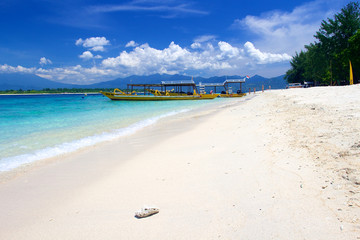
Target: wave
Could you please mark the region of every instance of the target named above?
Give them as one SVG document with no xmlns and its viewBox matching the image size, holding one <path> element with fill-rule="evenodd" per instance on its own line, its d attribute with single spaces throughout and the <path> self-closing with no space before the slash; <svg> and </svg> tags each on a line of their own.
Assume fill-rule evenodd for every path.
<svg viewBox="0 0 360 240">
<path fill-rule="evenodd" d="M 159 120 L 163 118 L 186 112 L 191 109 L 182 109 L 184 110 L 174 111 L 158 116 L 146 119 L 135 123 L 123 128 L 115 129 L 111 132 L 105 132 L 101 134 L 90 136 L 69 142 L 67 142 L 54 146 L 45 148 L 31 153 L 10 157 L 4 158 L 0 160 L 0 172 L 9 171 L 18 167 L 22 165 L 49 158 L 57 156 L 64 154 L 73 152 L 82 148 L 91 146 L 102 142 L 114 140 L 120 137 L 133 134 L 142 129 L 155 123 Z"/>
</svg>

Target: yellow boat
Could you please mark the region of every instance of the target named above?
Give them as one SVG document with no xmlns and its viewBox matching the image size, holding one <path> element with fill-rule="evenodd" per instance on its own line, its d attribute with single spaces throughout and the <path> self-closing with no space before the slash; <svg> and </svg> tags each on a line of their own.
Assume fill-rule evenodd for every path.
<svg viewBox="0 0 360 240">
<path fill-rule="evenodd" d="M 192 95 L 194 94 L 188 94 L 183 92 L 177 93 L 179 92 L 174 92 L 174 89 L 170 91 L 162 91 L 151 89 L 146 89 L 146 91 L 156 96 L 185 96 Z"/>
<path fill-rule="evenodd" d="M 131 93 L 126 93 L 120 90 L 115 88 L 113 92 L 104 92 L 100 91 L 100 93 L 112 100 L 138 101 L 158 101 L 181 100 L 210 100 L 215 98 L 219 96 L 219 94 L 202 94 L 196 92 L 196 87 L 195 83 L 191 80 L 192 81 L 183 81 L 177 82 L 173 81 L 171 82 L 163 82 L 160 84 L 128 84 L 128 89 L 131 85 Z M 174 86 L 180 89 L 183 87 L 193 87 L 193 93 L 186 94 L 181 91 L 176 92 L 170 91 L 166 91 L 166 87 L 170 86 Z M 134 86 L 137 87 L 144 87 L 144 95 L 139 95 L 134 91 L 132 91 Z M 158 87 L 165 88 L 165 91 L 163 91 L 148 89 L 148 87 Z M 153 95 L 145 95 L 146 91 Z"/>
<path fill-rule="evenodd" d="M 104 92 L 100 91 L 100 93 L 112 100 L 117 100 L 138 101 L 158 101 L 179 100 L 210 100 L 216 98 L 220 94 L 203 94 L 191 95 L 165 96 L 145 95 L 141 95 L 123 94 L 116 91 L 119 89 L 115 89 L 114 92 Z"/>
<path fill-rule="evenodd" d="M 241 97 L 246 96 L 246 93 L 236 93 L 232 94 L 220 94 L 219 96 L 224 98 L 228 98 Z"/>
</svg>

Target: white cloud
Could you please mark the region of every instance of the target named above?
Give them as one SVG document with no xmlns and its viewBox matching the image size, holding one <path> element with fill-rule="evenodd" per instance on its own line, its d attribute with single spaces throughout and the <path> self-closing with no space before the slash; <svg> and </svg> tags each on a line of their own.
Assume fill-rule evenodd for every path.
<svg viewBox="0 0 360 240">
<path fill-rule="evenodd" d="M 155 49 L 146 44 L 141 45 L 130 52 L 123 51 L 118 57 L 105 59 L 101 64 L 106 68 L 116 68 L 125 69 L 132 74 L 139 74 L 166 73 L 170 72 L 174 73 L 178 73 L 193 69 L 220 69 L 229 67 L 227 63 L 219 62 L 218 59 L 222 57 L 222 52 L 218 50 L 215 52 L 211 52 L 215 49 L 209 48 L 202 52 L 192 52 L 185 48 L 183 48 L 173 42 L 169 46 L 169 47 L 162 50 Z"/>
<path fill-rule="evenodd" d="M 94 57 L 92 53 L 90 51 L 86 51 L 84 52 L 80 55 L 78 56 L 81 58 L 86 59 L 84 60 L 91 59 Z"/>
<path fill-rule="evenodd" d="M 240 49 L 236 47 L 231 46 L 230 44 L 226 42 L 220 41 L 218 44 L 219 48 L 222 53 L 223 56 L 226 56 L 230 58 L 241 58 L 242 56 L 243 50 Z"/>
<path fill-rule="evenodd" d="M 199 36 L 194 39 L 194 43 L 200 43 L 207 42 L 211 40 L 213 40 L 217 37 L 214 35 L 201 35 L 203 36 Z"/>
<path fill-rule="evenodd" d="M 48 79 L 65 83 L 84 84 L 94 83 L 96 82 L 113 79 L 114 77 L 123 76 L 119 71 L 112 69 L 107 69 L 99 68 L 95 66 L 89 68 L 83 67 L 80 65 L 71 66 L 60 68 L 44 69 L 40 68 L 35 70 L 34 74 L 48 78 Z"/>
<path fill-rule="evenodd" d="M 86 48 L 88 48 L 93 51 L 105 51 L 104 45 L 105 46 L 110 45 L 110 41 L 108 40 L 104 37 L 92 37 L 84 40 L 81 38 L 80 38 L 74 43 L 78 46 L 82 46 Z"/>
<path fill-rule="evenodd" d="M 95 66 L 88 68 L 83 67 L 79 65 L 72 66 L 60 68 L 51 68 L 47 69 L 41 68 L 28 68 L 21 66 L 17 66 L 15 67 L 5 64 L 0 66 L 0 73 L 15 73 L 34 74 L 41 77 L 51 80 L 65 83 L 82 84 L 88 84 L 106 80 L 110 80 L 114 78 L 114 77 L 125 76 L 124 74 L 118 71 L 113 69 L 109 69 L 99 68 Z"/>
<path fill-rule="evenodd" d="M 100 59 L 103 57 L 99 55 L 94 56 L 90 51 L 87 51 L 83 52 L 80 56 L 79 54 L 79 58 L 81 58 L 85 60 L 96 59 Z"/>
<path fill-rule="evenodd" d="M 241 45 L 237 46 L 224 41 L 220 41 L 216 44 L 206 43 L 200 44 L 201 48 L 186 48 L 172 42 L 165 49 L 157 49 L 153 48 L 147 44 L 140 45 L 128 51 L 121 52 L 118 56 L 107 58 L 102 61 L 100 66 L 84 67 L 80 65 L 64 67 L 56 67 L 47 69 L 41 68 L 28 68 L 20 66 L 15 67 L 7 65 L 0 65 L 0 72 L 18 72 L 35 74 L 45 78 L 66 83 L 85 84 L 114 79 L 116 77 L 123 77 L 131 75 L 146 75 L 158 73 L 178 74 L 200 74 L 203 76 L 208 76 L 216 74 L 254 74 L 249 67 L 255 66 L 260 67 L 266 66 L 266 64 L 288 62 L 290 57 L 286 54 L 280 54 L 260 51 L 252 43 L 248 42 L 243 46 Z M 94 56 L 91 51 L 84 51 L 79 57 L 86 60 L 102 57 L 100 55 Z"/>
<path fill-rule="evenodd" d="M 135 42 L 136 41 L 131 40 L 131 41 L 127 43 L 125 47 L 135 47 L 139 45 Z"/>
<path fill-rule="evenodd" d="M 285 52 L 292 55 L 297 51 L 299 51 L 304 48 L 304 45 L 309 44 L 315 40 L 313 36 L 319 28 L 322 20 L 332 16 L 334 12 L 332 6 L 336 5 L 337 7 L 336 1 L 343 1 L 341 0 L 314 0 L 316 1 L 309 2 L 295 8 L 291 12 L 277 11 L 273 11 L 264 13 L 259 16 L 253 16 L 249 15 L 242 19 L 236 19 L 233 24 L 232 28 L 244 29 L 248 32 L 247 35 L 251 33 L 256 36 L 252 41 L 258 46 L 267 51 L 278 52 Z"/>
<path fill-rule="evenodd" d="M 161 50 L 150 47 L 148 44 L 144 44 L 128 52 L 126 51 L 121 52 L 119 56 L 105 59 L 102 62 L 102 67 L 110 69 L 117 69 L 127 73 L 141 75 L 157 73 L 185 73 L 188 71 L 199 71 L 214 72 L 226 70 L 233 71 L 243 69 L 245 65 L 250 63 L 255 64 L 260 64 L 284 62 L 288 61 L 291 57 L 286 54 L 265 53 L 255 48 L 253 44 L 249 43 L 245 44 L 245 49 L 234 46 L 224 41 L 220 41 L 215 48 L 210 42 L 204 45 L 197 43 L 192 43 L 191 49 L 183 48 L 173 42 L 166 48 Z"/>
<path fill-rule="evenodd" d="M 49 80 L 53 80 L 53 76 L 48 74 L 43 74 L 40 73 L 36 74 L 36 75 L 42 78 L 48 79 Z"/>
<path fill-rule="evenodd" d="M 28 68 L 21 66 L 14 67 L 6 64 L 2 65 L 0 65 L 0 72 L 3 73 L 34 73 L 36 70 L 36 68 Z"/>
<path fill-rule="evenodd" d="M 160 1 L 153 0 L 149 1 L 137 0 L 133 0 L 129 2 L 122 4 L 104 5 L 92 6 L 88 8 L 88 12 L 97 13 L 120 12 L 130 11 L 143 12 L 147 12 L 160 13 L 161 17 L 169 18 L 173 18 L 182 15 L 205 15 L 209 14 L 207 11 L 199 10 L 192 6 L 193 3 L 185 0 L 179 1 L 164 1 L 160 0 Z"/>
<path fill-rule="evenodd" d="M 78 38 L 80 39 L 76 40 L 75 45 L 80 46 L 78 45 L 82 45 L 84 42 L 85 41 L 81 38 Z"/>
<path fill-rule="evenodd" d="M 105 51 L 105 50 L 104 46 L 95 46 L 90 49 L 93 51 L 101 51 L 101 52 Z"/>
<path fill-rule="evenodd" d="M 51 60 L 44 57 L 40 58 L 39 64 L 42 65 L 52 64 L 52 61 Z"/>
<path fill-rule="evenodd" d="M 201 43 L 197 42 L 195 42 L 191 44 L 191 48 L 194 49 L 198 49 L 202 47 Z"/>
<path fill-rule="evenodd" d="M 246 42 L 244 45 L 246 51 L 252 59 L 253 58 L 259 64 L 266 64 L 278 62 L 287 61 L 291 60 L 291 56 L 285 53 L 283 54 L 274 54 L 265 52 L 261 52 L 258 48 L 257 50 L 254 45 L 250 42 Z"/>
</svg>

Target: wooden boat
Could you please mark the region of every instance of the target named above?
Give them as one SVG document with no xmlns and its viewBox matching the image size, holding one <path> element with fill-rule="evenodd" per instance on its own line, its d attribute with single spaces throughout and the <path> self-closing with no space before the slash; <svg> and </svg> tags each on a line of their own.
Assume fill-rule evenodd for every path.
<svg viewBox="0 0 360 240">
<path fill-rule="evenodd" d="M 178 92 L 174 92 L 174 90 L 168 91 L 164 92 L 166 91 L 162 91 L 151 89 L 146 89 L 146 91 L 156 96 L 184 96 L 193 95 L 193 93 Z"/>
<path fill-rule="evenodd" d="M 226 94 L 221 94 L 218 96 L 225 98 L 229 98 L 242 97 L 246 96 L 246 93 L 240 93 L 228 94 L 224 93 Z"/>
<path fill-rule="evenodd" d="M 289 88 L 303 88 L 304 86 L 300 83 L 291 83 L 286 87 Z"/>
<path fill-rule="evenodd" d="M 182 81 L 180 82 L 162 82 L 162 84 L 127 84 L 131 86 L 131 93 L 126 93 L 117 88 L 112 92 L 104 92 L 100 91 L 100 93 L 112 100 L 129 101 L 159 101 L 182 100 L 210 100 L 215 98 L 219 96 L 219 94 L 201 94 L 196 92 L 196 86 L 193 81 L 187 82 Z M 150 86 L 157 87 L 161 87 L 172 86 L 180 86 L 182 87 L 189 86 L 193 87 L 193 94 L 184 94 L 181 92 L 162 91 L 149 89 L 146 87 L 152 87 Z M 144 95 L 139 95 L 134 91 L 132 91 L 134 86 L 137 87 L 144 87 Z M 146 95 L 145 92 L 151 93 L 153 95 Z"/>
<path fill-rule="evenodd" d="M 201 91 L 205 91 L 205 87 L 213 87 L 215 93 L 217 87 L 222 87 L 226 90 L 224 91 L 222 91 L 220 95 L 219 93 L 219 97 L 228 98 L 241 97 L 246 96 L 246 93 L 242 93 L 242 83 L 245 83 L 245 79 L 247 79 L 251 77 L 247 76 L 243 79 L 227 79 L 222 83 L 204 83 L 206 84 L 201 83 L 199 84 L 199 88 L 204 90 L 199 90 Z M 232 93 L 232 88 L 228 85 L 232 83 L 238 83 L 240 84 L 240 88 L 239 89 L 236 93 Z"/>
<path fill-rule="evenodd" d="M 158 101 L 179 100 L 210 100 L 216 98 L 220 94 L 206 94 L 179 96 L 165 96 L 145 95 L 137 95 L 125 94 L 117 93 L 116 91 L 112 92 L 103 92 L 101 91 L 100 93 L 112 100 L 116 100 L 137 101 Z"/>
</svg>

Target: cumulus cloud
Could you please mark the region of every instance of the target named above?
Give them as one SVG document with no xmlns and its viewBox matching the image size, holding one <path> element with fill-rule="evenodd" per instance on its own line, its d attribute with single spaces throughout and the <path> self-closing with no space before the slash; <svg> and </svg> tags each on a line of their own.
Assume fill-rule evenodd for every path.
<svg viewBox="0 0 360 240">
<path fill-rule="evenodd" d="M 94 57 L 92 53 L 90 51 L 86 51 L 84 52 L 80 55 L 78 56 L 81 58 L 86 59 L 84 60 L 91 59 Z"/>
<path fill-rule="evenodd" d="M 222 56 L 226 56 L 230 58 L 234 58 L 239 57 L 237 58 L 242 58 L 243 50 L 236 47 L 234 47 L 228 43 L 223 41 L 220 41 L 218 44 L 218 46 L 222 54 Z"/>
<path fill-rule="evenodd" d="M 115 77 L 126 76 L 120 72 L 115 69 L 109 69 L 99 68 L 95 66 L 89 68 L 83 67 L 79 65 L 57 68 L 51 68 L 47 69 L 41 68 L 34 68 L 36 67 L 29 68 L 21 66 L 16 66 L 16 67 L 5 64 L 0 66 L 0 73 L 16 73 L 33 74 L 47 79 L 65 83 L 82 84 L 87 84 L 92 83 L 99 82 L 99 79 L 107 79 L 109 80 Z"/>
<path fill-rule="evenodd" d="M 266 52 L 262 52 L 254 47 L 252 43 L 246 43 L 243 48 L 235 46 L 223 41 L 219 41 L 216 46 L 209 43 L 205 44 L 195 43 L 191 44 L 191 49 L 181 47 L 173 42 L 166 48 L 162 49 L 157 49 L 150 47 L 147 43 L 135 48 L 131 51 L 122 51 L 119 56 L 107 58 L 102 61 L 102 67 L 110 69 L 120 69 L 131 74 L 136 74 L 140 75 L 158 73 L 184 73 L 187 71 L 195 71 L 197 70 L 211 72 L 226 70 L 242 69 L 247 63 L 262 64 L 288 61 L 291 57 L 286 54 L 279 54 Z"/>
<path fill-rule="evenodd" d="M 71 66 L 60 68 L 44 69 L 40 68 L 35 70 L 35 75 L 52 76 L 49 79 L 66 83 L 85 84 L 97 82 L 101 79 L 110 79 L 116 76 L 121 76 L 121 73 L 113 69 L 107 69 L 99 68 L 95 66 L 89 68 L 83 67 L 80 65 Z"/>
<path fill-rule="evenodd" d="M 228 56 L 233 57 L 234 52 L 227 52 L 219 49 L 209 48 L 201 52 L 191 52 L 190 50 L 181 47 L 173 42 L 171 42 L 169 46 L 163 50 L 159 50 L 151 47 L 147 44 L 142 45 L 129 52 L 124 51 L 118 56 L 113 58 L 109 58 L 102 61 L 102 65 L 106 68 L 110 68 L 125 69 L 133 74 L 137 74 L 168 73 L 180 73 L 189 70 L 207 69 L 211 70 L 218 69 L 222 69 L 231 67 L 228 62 L 218 61 Z"/>
<path fill-rule="evenodd" d="M 0 65 L 0 72 L 3 73 L 34 73 L 36 70 L 36 68 L 28 68 L 21 66 L 14 67 L 6 64 L 2 65 Z"/>
<path fill-rule="evenodd" d="M 201 43 L 197 42 L 195 42 L 191 44 L 191 48 L 194 49 L 198 49 L 202 47 Z"/>
<path fill-rule="evenodd" d="M 46 69 L 42 68 L 28 68 L 20 66 L 15 67 L 7 65 L 0 65 L 0 72 L 18 72 L 35 74 L 50 79 L 66 83 L 71 83 L 84 84 L 113 79 L 115 77 L 123 77 L 131 75 L 146 75 L 158 73 L 177 74 L 202 73 L 207 76 L 214 74 L 238 74 L 242 72 L 250 74 L 248 66 L 264 66 L 268 64 L 285 62 L 290 59 L 290 55 L 262 51 L 255 47 L 253 43 L 248 42 L 243 45 L 235 45 L 224 41 L 220 41 L 215 44 L 209 42 L 200 44 L 201 48 L 183 47 L 171 41 L 168 47 L 161 49 L 152 48 L 149 44 L 144 44 L 137 46 L 130 50 L 121 52 L 118 56 L 103 59 L 99 66 L 88 67 L 84 67 L 80 65 L 64 67 L 58 67 Z M 100 58 L 99 55 L 94 56 L 91 51 L 84 51 L 79 57 L 85 60 Z"/>
<path fill-rule="evenodd" d="M 99 55 L 94 56 L 90 51 L 87 51 L 83 52 L 80 56 L 79 54 L 79 58 L 81 58 L 85 60 L 96 59 L 100 59 L 103 57 Z"/>
<path fill-rule="evenodd" d="M 259 64 L 266 64 L 278 62 L 287 61 L 291 60 L 292 57 L 289 55 L 285 53 L 281 54 L 276 54 L 264 52 L 262 52 L 258 49 L 256 49 L 252 42 L 246 42 L 244 45 L 245 49 L 249 56 L 255 60 Z"/>
<path fill-rule="evenodd" d="M 39 64 L 42 65 L 52 64 L 52 61 L 51 60 L 44 57 L 40 58 Z"/>
<path fill-rule="evenodd" d="M 135 42 L 136 41 L 131 40 L 131 41 L 127 43 L 125 47 L 135 47 L 139 45 Z"/>
<path fill-rule="evenodd" d="M 84 40 L 81 38 L 80 38 L 74 43 L 78 46 L 82 46 L 86 48 L 88 48 L 93 51 L 105 51 L 104 45 L 105 46 L 110 45 L 110 41 L 108 40 L 104 37 L 90 37 L 92 38 L 87 38 Z"/>
</svg>

